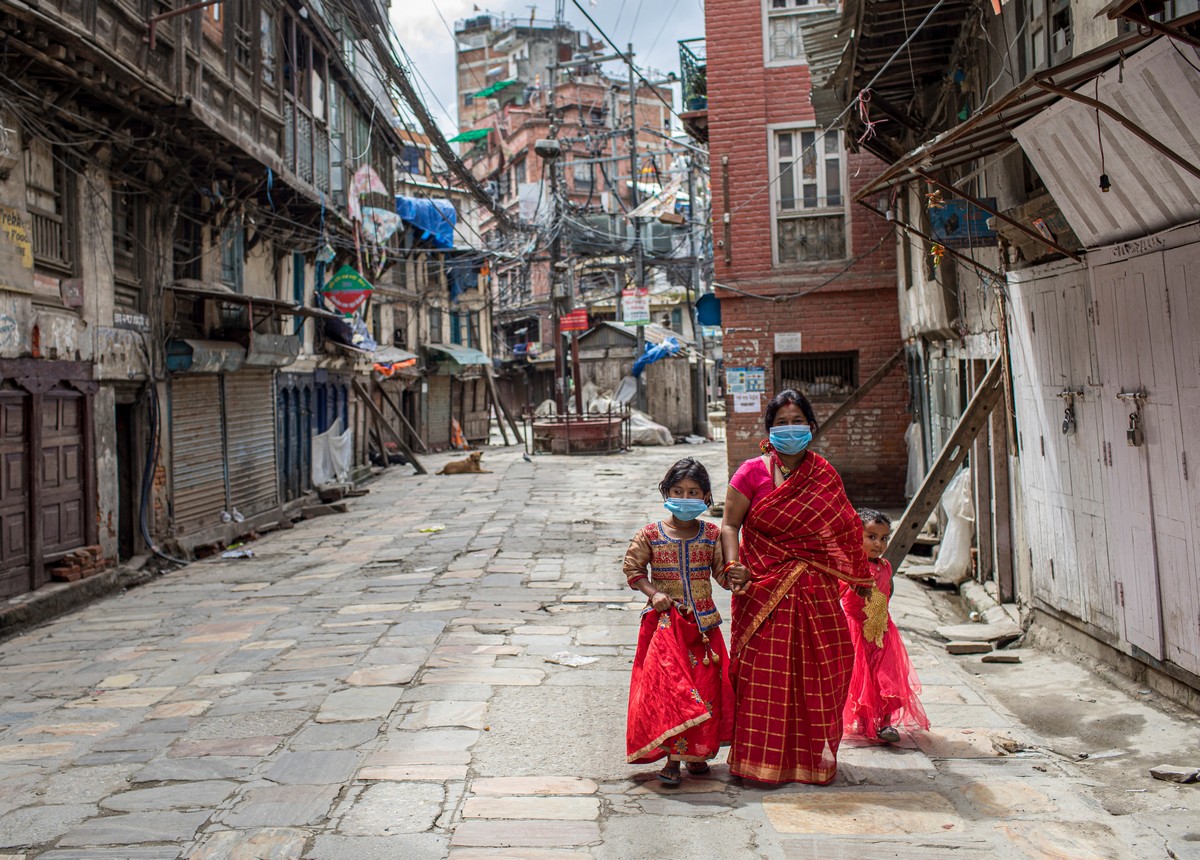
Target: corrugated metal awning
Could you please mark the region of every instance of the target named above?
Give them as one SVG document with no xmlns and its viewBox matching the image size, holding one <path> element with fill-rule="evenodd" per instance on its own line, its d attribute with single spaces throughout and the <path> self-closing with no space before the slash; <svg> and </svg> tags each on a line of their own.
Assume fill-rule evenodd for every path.
<svg viewBox="0 0 1200 860">
<path fill-rule="evenodd" d="M 325 309 L 305 306 L 282 300 L 236 293 L 223 285 L 190 279 L 182 279 L 171 283 L 166 288 L 177 294 L 223 302 L 271 309 L 280 313 L 295 316 L 328 318 L 341 316 Z"/>
<path fill-rule="evenodd" d="M 490 365 L 492 362 L 491 358 L 484 353 L 476 349 L 456 344 L 424 344 L 425 348 L 446 355 L 459 365 L 464 367 Z"/>
<path fill-rule="evenodd" d="M 1038 87 L 1038 79 L 1052 79 L 1057 86 L 1072 89 L 1090 81 L 1117 63 L 1122 54 L 1128 56 L 1153 38 L 1134 34 L 1101 47 L 1052 69 L 1034 74 L 989 107 L 978 112 L 958 126 L 937 136 L 913 150 L 893 164 L 856 194 L 856 201 L 868 200 L 893 185 L 914 179 L 917 168 L 932 173 L 953 170 L 997 154 L 1017 144 L 1013 130 L 1059 100 L 1061 96 Z"/>
<path fill-rule="evenodd" d="M 1181 52 L 1185 50 L 1158 36 L 1136 34 L 1110 43 L 1052 69 L 1035 74 L 989 108 L 909 153 L 861 190 L 855 198 L 869 205 L 881 191 L 924 175 L 953 175 L 955 170 L 1021 146 L 1085 248 L 1159 230 L 1200 216 L 1200 179 L 1194 166 L 1200 162 L 1200 145 L 1187 123 L 1200 112 L 1200 74 Z M 1113 191 L 1102 192 L 1099 180 L 1105 173 Z M 1105 156 L 1101 164 L 1097 137 L 1102 130 Z"/>
</svg>

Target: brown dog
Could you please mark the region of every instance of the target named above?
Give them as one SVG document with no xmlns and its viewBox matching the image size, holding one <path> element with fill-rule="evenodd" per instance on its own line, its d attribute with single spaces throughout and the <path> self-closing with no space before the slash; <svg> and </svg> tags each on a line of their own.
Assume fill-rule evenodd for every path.
<svg viewBox="0 0 1200 860">
<path fill-rule="evenodd" d="M 441 475 L 462 474 L 491 474 L 489 470 L 482 469 L 481 464 L 482 452 L 476 451 L 471 453 L 465 458 L 447 462 L 437 474 Z"/>
</svg>

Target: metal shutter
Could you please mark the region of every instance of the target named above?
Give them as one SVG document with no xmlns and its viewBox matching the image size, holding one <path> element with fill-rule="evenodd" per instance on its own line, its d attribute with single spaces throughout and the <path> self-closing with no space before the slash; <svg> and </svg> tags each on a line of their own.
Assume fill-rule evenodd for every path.
<svg viewBox="0 0 1200 860">
<path fill-rule="evenodd" d="M 174 377 L 171 382 L 171 444 L 173 467 L 173 519 L 175 532 L 179 534 L 194 533 L 221 522 L 221 514 L 226 508 L 226 488 L 220 390 L 220 377 L 213 375 L 199 375 L 192 377 Z"/>
<path fill-rule="evenodd" d="M 224 376 L 224 396 L 230 503 L 240 513 L 248 517 L 277 506 L 279 481 L 276 460 L 275 400 L 273 370 L 242 371 Z"/>
</svg>

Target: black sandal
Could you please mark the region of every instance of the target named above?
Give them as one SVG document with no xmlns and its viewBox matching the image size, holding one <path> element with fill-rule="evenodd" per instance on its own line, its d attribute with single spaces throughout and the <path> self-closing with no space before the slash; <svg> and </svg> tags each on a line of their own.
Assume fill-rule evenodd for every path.
<svg viewBox="0 0 1200 860">
<path fill-rule="evenodd" d="M 674 770 L 673 775 L 668 771 L 668 767 L 664 766 L 664 768 L 658 772 L 657 777 L 659 781 L 668 786 L 678 786 L 681 782 L 681 775 L 678 769 Z"/>
<path fill-rule="evenodd" d="M 692 775 L 704 775 L 709 773 L 711 769 L 709 765 L 705 762 L 688 762 L 687 767 L 688 773 Z"/>
</svg>

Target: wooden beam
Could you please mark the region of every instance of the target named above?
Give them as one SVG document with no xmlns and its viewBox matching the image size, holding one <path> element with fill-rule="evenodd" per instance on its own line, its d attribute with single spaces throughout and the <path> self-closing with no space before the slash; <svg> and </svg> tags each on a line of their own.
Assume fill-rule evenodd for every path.
<svg viewBox="0 0 1200 860">
<path fill-rule="evenodd" d="M 517 442 L 524 444 L 524 439 L 519 427 L 499 395 L 494 376 L 492 366 L 485 366 L 485 373 L 488 386 L 493 399 L 496 404 L 499 411 L 508 423 L 513 432 Z"/>
<path fill-rule="evenodd" d="M 906 349 L 902 347 L 894 354 L 861 385 L 841 403 L 837 407 L 825 421 L 820 423 L 817 429 L 813 434 L 812 442 L 815 443 L 818 439 L 847 414 L 881 382 L 903 358 Z"/>
<path fill-rule="evenodd" d="M 391 425 L 387 423 L 381 411 L 371 398 L 369 393 L 358 379 L 353 379 L 352 384 L 356 393 L 367 408 L 369 412 L 393 438 L 419 474 L 428 474 L 425 468 L 400 435 Z"/>
<path fill-rule="evenodd" d="M 966 458 L 977 435 L 987 426 L 990 414 L 1003 397 L 1004 391 L 1003 361 L 998 360 L 993 363 L 983 381 L 973 395 L 966 409 L 899 522 L 884 557 L 897 571 L 916 540 L 928 518 L 940 501 L 945 488 Z"/>
<path fill-rule="evenodd" d="M 409 432 L 411 433 L 425 453 L 431 453 L 427 444 L 408 420 L 399 407 L 391 398 L 381 384 L 379 390 L 384 401 L 388 406 L 400 419 Z"/>
</svg>

